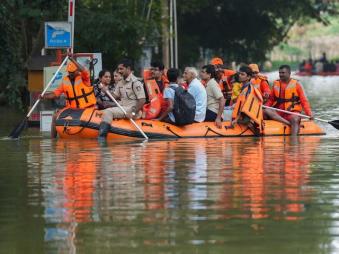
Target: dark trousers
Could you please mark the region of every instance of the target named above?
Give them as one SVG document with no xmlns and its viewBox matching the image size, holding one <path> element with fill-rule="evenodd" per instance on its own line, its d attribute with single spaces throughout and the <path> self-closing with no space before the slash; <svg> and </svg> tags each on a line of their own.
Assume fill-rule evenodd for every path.
<svg viewBox="0 0 339 254">
<path fill-rule="evenodd" d="M 208 109 L 206 111 L 205 122 L 214 122 L 217 117 L 217 114 L 214 112 Z"/>
</svg>

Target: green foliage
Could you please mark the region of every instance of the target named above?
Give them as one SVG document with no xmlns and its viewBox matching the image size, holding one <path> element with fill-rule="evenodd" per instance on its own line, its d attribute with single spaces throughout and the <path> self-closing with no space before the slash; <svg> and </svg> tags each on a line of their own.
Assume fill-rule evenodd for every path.
<svg viewBox="0 0 339 254">
<path fill-rule="evenodd" d="M 124 57 L 129 57 L 136 60 L 141 57 L 143 45 L 159 39 L 155 37 L 154 31 L 160 30 L 160 8 L 159 4 L 153 4 L 150 14 L 150 19 L 147 21 L 147 15 L 148 7 L 144 5 L 149 1 L 127 1 L 118 0 L 114 1 L 101 1 L 100 5 L 93 1 L 79 2 L 77 9 L 76 27 L 75 36 L 76 52 L 104 52 L 103 64 L 111 69 L 116 65 L 117 61 Z"/>
<path fill-rule="evenodd" d="M 296 1 L 276 0 L 230 0 L 226 1 L 216 0 L 177 0 L 179 39 L 179 61 L 181 65 L 194 65 L 199 59 L 201 53 L 221 56 L 226 60 L 234 60 L 244 62 L 264 60 L 267 52 L 283 41 L 291 26 L 297 21 L 303 21 L 313 18 L 319 19 L 319 11 L 333 13 L 333 8 L 328 8 L 327 4 L 315 4 L 315 0 L 300 0 Z M 138 60 L 142 54 L 142 49 L 149 45 L 161 47 L 161 23 L 167 21 L 162 18 L 162 5 L 166 0 L 82 0 L 76 2 L 75 37 L 75 52 L 103 52 L 103 66 L 112 70 L 123 56 Z M 0 44 L 0 86 L 2 93 L 8 98 L 8 102 L 13 105 L 20 105 L 18 99 L 23 89 L 26 85 L 25 76 L 27 69 L 27 61 L 32 55 L 39 54 L 43 44 L 43 30 L 45 21 L 58 21 L 67 19 L 68 0 L 33 0 L 29 1 L 19 0 L 2 0 L 0 6 L 1 31 Z M 288 51 L 296 51 L 292 48 L 287 48 Z"/>
<path fill-rule="evenodd" d="M 313 0 L 286 1 L 282 0 L 274 1 L 274 3 L 270 0 L 230 0 L 226 1 L 210 0 L 206 7 L 206 1 L 182 0 L 178 0 L 178 6 L 192 5 L 196 4 L 192 11 L 188 8 L 179 8 L 179 21 L 180 64 L 185 65 L 197 61 L 197 55 L 190 52 L 197 52 L 199 48 L 212 50 L 214 54 L 222 57 L 227 60 L 246 61 L 261 61 L 265 59 L 265 55 L 269 51 L 276 45 L 283 41 L 291 26 L 297 21 L 304 17 L 318 17 L 319 13 L 316 9 Z"/>
<path fill-rule="evenodd" d="M 291 61 L 272 61 L 272 67 L 270 69 L 266 69 L 266 71 L 277 71 L 281 65 L 285 65 L 286 64 L 290 66 L 292 70 L 298 70 L 299 68 L 299 62 Z"/>
<path fill-rule="evenodd" d="M 160 31 L 160 1 L 143 0 L 82 0 L 76 2 L 75 37 L 75 52 L 103 52 L 104 67 L 112 69 L 116 62 L 123 57 L 127 56 L 137 60 L 141 56 L 144 45 L 159 40 L 159 34 L 154 31 Z M 21 106 L 20 98 L 27 82 L 25 79 L 27 71 L 27 62 L 31 56 L 39 54 L 44 42 L 44 22 L 67 20 L 68 0 L 42 0 L 22 1 L 2 0 L 0 6 L 0 28 L 2 35 L 0 39 L 0 82 L 1 96 L 6 98 L 9 105 Z"/>
</svg>

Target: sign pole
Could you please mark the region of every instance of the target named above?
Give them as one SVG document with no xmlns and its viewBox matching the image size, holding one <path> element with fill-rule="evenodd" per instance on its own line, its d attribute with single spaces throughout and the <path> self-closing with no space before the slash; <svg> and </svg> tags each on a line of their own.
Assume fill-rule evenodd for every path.
<svg viewBox="0 0 339 254">
<path fill-rule="evenodd" d="M 75 12 L 75 0 L 69 0 L 68 17 L 68 22 L 72 23 L 71 24 L 71 47 L 68 51 L 73 54 L 74 52 L 74 28 L 75 22 L 74 24 Z"/>
</svg>

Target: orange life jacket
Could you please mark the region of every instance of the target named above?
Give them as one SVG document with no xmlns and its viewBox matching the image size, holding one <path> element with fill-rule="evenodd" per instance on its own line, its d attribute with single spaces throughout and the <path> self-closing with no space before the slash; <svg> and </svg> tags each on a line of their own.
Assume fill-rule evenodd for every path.
<svg viewBox="0 0 339 254">
<path fill-rule="evenodd" d="M 224 69 L 224 73 L 219 83 L 220 88 L 226 100 L 225 105 L 228 106 L 229 106 L 231 102 L 232 90 L 232 86 L 231 81 L 232 77 L 236 72 L 232 70 L 226 69 Z"/>
<path fill-rule="evenodd" d="M 161 92 L 160 91 L 156 81 L 153 79 L 145 81 L 145 88 L 148 95 L 149 103 L 148 103 L 143 106 L 143 113 L 142 118 L 147 119 L 153 119 L 157 117 L 160 113 L 162 107 L 163 101 L 163 97 Z"/>
<path fill-rule="evenodd" d="M 276 104 L 273 106 L 277 107 L 282 104 L 284 104 L 284 110 L 301 112 L 302 110 L 301 102 L 300 101 L 300 97 L 298 96 L 297 87 L 297 80 L 291 78 L 288 84 L 285 89 L 285 95 L 283 99 L 280 94 L 281 92 L 281 84 L 280 80 L 278 80 L 274 81 L 273 87 L 274 95 L 276 100 Z"/>
<path fill-rule="evenodd" d="M 262 81 L 267 81 L 267 77 L 262 75 L 258 75 L 258 77 L 257 78 L 253 78 L 252 77 L 251 82 L 254 86 L 255 87 L 260 90 L 260 86 Z"/>
<path fill-rule="evenodd" d="M 243 87 L 241 92 L 237 99 L 237 100 L 236 104 L 233 110 L 232 117 L 233 120 L 237 119 L 241 116 L 241 112 L 242 113 L 246 115 L 254 122 L 258 125 L 260 132 L 264 131 L 263 130 L 263 124 L 262 126 L 263 118 L 263 113 L 262 109 L 263 99 L 261 94 L 260 91 L 251 84 L 250 85 L 244 86 Z"/>
<path fill-rule="evenodd" d="M 67 97 L 66 100 L 66 107 L 75 108 L 85 108 L 96 105 L 96 99 L 94 93 L 93 86 L 86 86 L 83 82 L 80 75 L 75 77 L 74 85 L 73 86 L 68 76 L 64 77 L 62 82 L 63 82 L 64 93 L 65 93 Z"/>
</svg>

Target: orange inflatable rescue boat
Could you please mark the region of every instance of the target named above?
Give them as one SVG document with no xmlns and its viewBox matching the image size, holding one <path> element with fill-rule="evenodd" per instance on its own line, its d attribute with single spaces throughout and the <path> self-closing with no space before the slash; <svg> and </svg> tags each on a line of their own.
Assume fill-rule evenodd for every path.
<svg viewBox="0 0 339 254">
<path fill-rule="evenodd" d="M 177 126 L 155 120 L 149 120 L 141 119 L 135 121 L 150 139 L 188 138 L 211 137 L 232 137 L 255 136 L 255 135 L 248 126 L 241 124 L 235 124 L 234 127 L 230 127 L 230 121 L 222 122 L 222 128 L 220 129 L 215 126 L 214 122 L 209 122 L 195 123 L 184 126 Z M 60 138 L 97 138 L 98 134 L 99 125 L 101 121 L 102 112 L 93 108 L 81 109 L 74 109 L 66 108 L 58 112 L 56 123 L 56 128 Z M 121 119 L 117 120 L 113 120 L 107 137 L 108 139 L 125 138 L 144 138 L 141 134 L 128 119 Z M 263 129 L 262 136 L 281 136 L 290 135 L 290 128 L 281 123 L 271 120 L 263 120 Z M 325 133 L 317 124 L 312 121 L 302 119 L 300 131 L 300 135 L 324 135 Z"/>
</svg>

